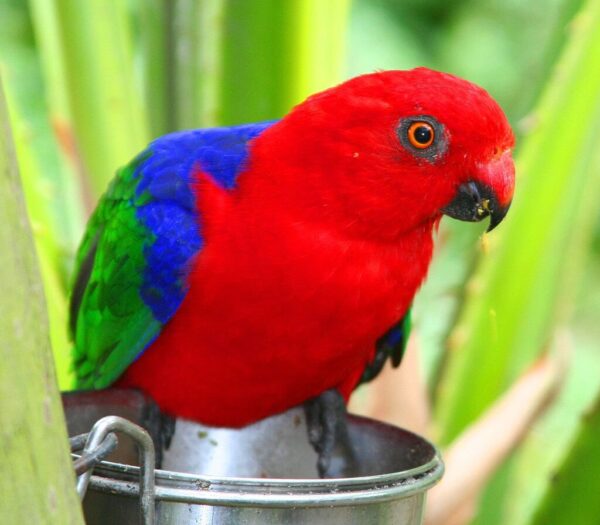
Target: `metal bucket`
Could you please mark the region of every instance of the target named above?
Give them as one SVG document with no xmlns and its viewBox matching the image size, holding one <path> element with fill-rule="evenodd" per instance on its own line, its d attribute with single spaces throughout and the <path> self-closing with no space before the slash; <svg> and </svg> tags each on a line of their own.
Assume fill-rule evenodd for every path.
<svg viewBox="0 0 600 525">
<path fill-rule="evenodd" d="M 364 525 L 373 524 L 416 525 L 422 523 L 426 491 L 439 480 L 443 472 L 441 459 L 433 446 L 415 434 L 365 418 L 349 416 L 349 429 L 351 441 L 357 459 L 351 477 L 336 479 L 317 479 L 316 455 L 308 443 L 303 410 L 294 409 L 238 430 L 208 427 L 178 419 L 169 448 L 162 454 L 162 469 L 155 471 L 154 498 L 157 524 L 245 524 L 249 525 L 292 524 Z M 115 463 L 104 461 L 94 469 L 84 504 L 87 525 L 128 525 L 139 522 L 139 470 L 134 444 L 120 437 Z M 145 424 L 148 418 L 148 401 L 137 392 L 94 393 L 66 397 L 65 403 L 70 435 L 89 430 L 96 420 L 108 414 L 121 415 L 134 422 Z"/>
</svg>

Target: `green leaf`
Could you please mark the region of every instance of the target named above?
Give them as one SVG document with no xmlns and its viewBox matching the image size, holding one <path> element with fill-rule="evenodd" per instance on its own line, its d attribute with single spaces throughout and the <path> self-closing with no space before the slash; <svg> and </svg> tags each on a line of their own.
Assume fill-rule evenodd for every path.
<svg viewBox="0 0 600 525">
<path fill-rule="evenodd" d="M 600 469 L 600 396 L 592 408 L 583 418 L 577 438 L 563 464 L 550 481 L 547 492 L 533 520 L 530 525 L 571 525 L 580 524 L 591 525 L 600 524 L 600 477 L 598 473 Z"/>
</svg>

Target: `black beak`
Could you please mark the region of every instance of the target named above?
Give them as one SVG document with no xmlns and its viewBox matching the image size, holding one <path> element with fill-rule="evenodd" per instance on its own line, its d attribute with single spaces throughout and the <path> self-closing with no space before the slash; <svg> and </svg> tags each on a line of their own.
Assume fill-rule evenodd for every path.
<svg viewBox="0 0 600 525">
<path fill-rule="evenodd" d="M 503 219 L 506 215 L 510 206 L 501 207 L 492 189 L 488 186 L 479 182 L 474 181 L 470 181 L 459 186 L 457 193 L 454 199 L 445 207 L 441 211 L 445 214 L 453 218 L 465 221 L 476 222 L 480 221 L 490 215 L 490 222 L 487 232 L 492 231 Z"/>
</svg>

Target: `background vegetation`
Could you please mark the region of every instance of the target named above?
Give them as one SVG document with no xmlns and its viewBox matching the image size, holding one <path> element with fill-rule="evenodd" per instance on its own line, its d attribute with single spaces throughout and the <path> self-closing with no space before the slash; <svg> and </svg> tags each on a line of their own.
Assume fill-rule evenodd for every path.
<svg viewBox="0 0 600 525">
<path fill-rule="evenodd" d="M 415 306 L 415 324 L 432 412 L 429 429 L 436 442 L 449 447 L 543 354 L 559 360 L 564 386 L 547 411 L 517 441 L 492 478 L 487 477 L 478 510 L 454 523 L 498 524 L 599 523 L 594 475 L 600 455 L 594 400 L 600 390 L 600 326 L 596 320 L 600 305 L 600 239 L 596 199 L 600 185 L 600 9 L 599 0 L 402 0 L 4 0 L 0 0 L 0 63 L 26 198 L 45 286 L 58 379 L 63 389 L 70 386 L 69 344 L 66 332 L 68 286 L 73 257 L 86 217 L 117 167 L 130 160 L 152 137 L 177 129 L 278 118 L 310 93 L 354 75 L 379 69 L 401 69 L 422 65 L 452 72 L 485 86 L 504 107 L 518 135 L 518 186 L 513 210 L 498 232 L 482 243 L 482 228 L 446 220 L 443 225 L 430 277 Z M 558 483 L 550 482 L 558 468 Z"/>
</svg>

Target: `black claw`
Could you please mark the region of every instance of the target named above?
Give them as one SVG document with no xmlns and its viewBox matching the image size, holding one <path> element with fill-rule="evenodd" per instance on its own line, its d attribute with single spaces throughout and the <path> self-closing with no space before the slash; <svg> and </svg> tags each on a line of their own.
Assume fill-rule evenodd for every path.
<svg viewBox="0 0 600 525">
<path fill-rule="evenodd" d="M 309 441 L 315 450 L 315 451 L 320 452 L 320 443 L 322 435 L 321 416 L 321 407 L 318 401 L 319 398 L 315 398 L 305 402 L 305 412 L 306 416 Z"/>
<path fill-rule="evenodd" d="M 335 389 L 331 389 L 305 403 L 305 409 L 309 441 L 318 455 L 317 468 L 321 478 L 330 477 L 344 477 L 354 465 L 354 456 L 349 437 L 347 423 L 347 413 L 343 396 Z M 332 459 L 337 451 L 341 452 L 342 465 L 332 469 Z"/>
</svg>

